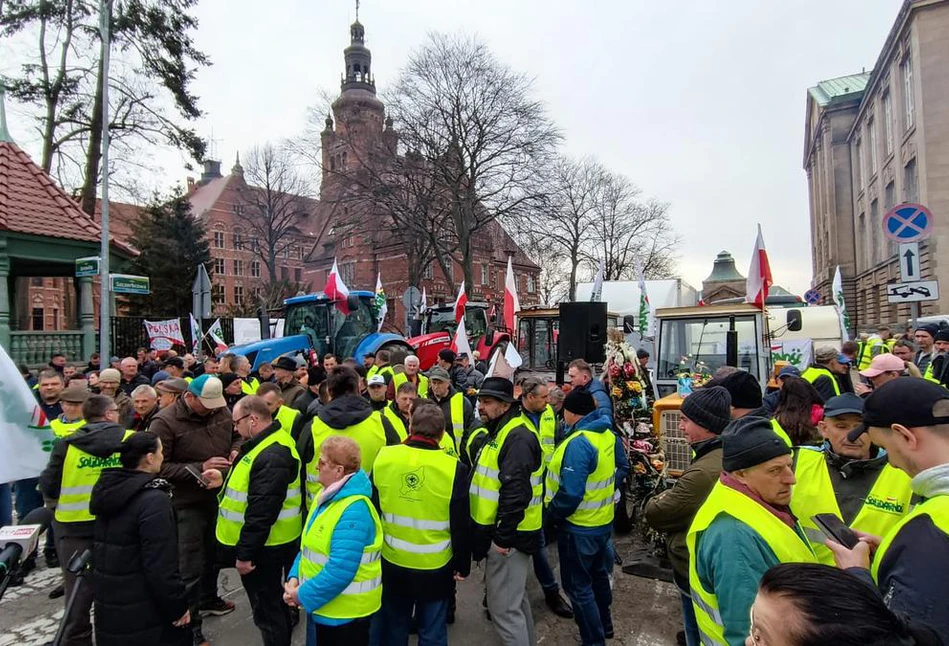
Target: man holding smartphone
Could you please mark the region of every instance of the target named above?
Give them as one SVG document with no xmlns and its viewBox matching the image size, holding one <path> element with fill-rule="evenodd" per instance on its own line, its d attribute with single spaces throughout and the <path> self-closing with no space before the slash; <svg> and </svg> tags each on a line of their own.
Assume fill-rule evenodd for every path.
<svg viewBox="0 0 949 646">
<path fill-rule="evenodd" d="M 808 536 L 821 563 L 834 565 L 833 553 L 824 545 L 825 537 L 811 517 L 819 514 L 832 514 L 854 529 L 876 535 L 883 535 L 910 512 L 912 493 L 909 476 L 888 463 L 886 452 L 871 444 L 869 437 L 863 434 L 851 441 L 847 435 L 862 424 L 864 400 L 851 392 L 830 399 L 825 403 L 824 418 L 817 426 L 826 441 L 820 451 L 801 446 L 795 450 L 795 472 L 797 483 L 792 492 L 791 507 Z"/>
<path fill-rule="evenodd" d="M 865 401 L 862 424 L 849 434 L 848 441 L 855 442 L 866 432 L 871 442 L 885 450 L 890 463 L 910 476 L 913 492 L 924 500 L 882 537 L 861 533 L 861 541 L 851 550 L 831 541 L 826 544 L 834 554 L 838 566 L 876 585 L 889 608 L 916 621 L 929 624 L 944 641 L 949 641 L 949 613 L 945 612 L 949 591 L 949 391 L 939 385 L 923 379 L 906 377 L 889 382 L 874 391 Z"/>
<path fill-rule="evenodd" d="M 224 615 L 234 611 L 234 604 L 217 596 L 217 576 L 220 570 L 215 563 L 216 544 L 215 531 L 218 509 L 217 493 L 206 488 L 196 476 L 210 469 L 217 469 L 226 474 L 242 443 L 240 435 L 236 432 L 223 395 L 223 385 L 216 376 L 205 374 L 193 379 L 187 390 L 174 404 L 155 415 L 149 429 L 159 436 L 163 445 L 164 460 L 160 475 L 175 486 L 174 502 L 178 518 L 179 569 L 189 593 L 195 646 L 208 643 L 203 636 L 201 614 Z"/>
</svg>

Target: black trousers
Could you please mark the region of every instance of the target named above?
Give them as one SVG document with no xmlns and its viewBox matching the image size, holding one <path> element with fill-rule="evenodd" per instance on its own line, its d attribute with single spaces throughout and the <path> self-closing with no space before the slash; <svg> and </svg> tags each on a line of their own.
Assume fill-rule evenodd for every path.
<svg viewBox="0 0 949 646">
<path fill-rule="evenodd" d="M 248 574 L 240 577 L 251 606 L 253 619 L 261 634 L 264 646 L 290 646 L 292 633 L 290 610 L 283 600 L 283 583 L 286 558 L 280 552 L 253 562 L 256 568 Z"/>
<path fill-rule="evenodd" d="M 316 643 L 320 646 L 368 646 L 370 638 L 370 629 L 371 617 L 365 617 L 337 626 L 331 626 L 316 624 Z"/>
</svg>

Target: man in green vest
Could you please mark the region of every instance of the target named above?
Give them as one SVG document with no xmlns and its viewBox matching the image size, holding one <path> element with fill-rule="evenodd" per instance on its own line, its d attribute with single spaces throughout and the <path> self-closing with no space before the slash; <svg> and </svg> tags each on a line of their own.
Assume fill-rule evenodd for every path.
<svg viewBox="0 0 949 646">
<path fill-rule="evenodd" d="M 417 398 L 415 385 L 409 382 L 404 382 L 399 386 L 395 400 L 387 405 L 383 411 L 383 416 L 391 425 L 399 437 L 400 442 L 407 440 L 413 404 Z M 444 423 L 444 415 L 439 418 Z"/>
<path fill-rule="evenodd" d="M 215 535 L 227 554 L 232 557 L 250 603 L 254 620 L 266 646 L 291 646 L 291 618 L 287 607 L 283 602 L 283 573 L 293 561 L 298 551 L 302 525 L 302 493 L 300 477 L 300 461 L 293 441 L 277 421 L 273 420 L 268 406 L 262 397 L 250 395 L 238 401 L 232 413 L 234 428 L 244 440 L 225 478 L 220 470 L 211 468 L 203 473 L 212 489 L 221 488 Z"/>
<path fill-rule="evenodd" d="M 723 450 L 723 474 L 696 515 L 687 535 L 690 586 L 696 618 L 703 644 L 743 646 L 749 633 L 749 612 L 755 598 L 757 585 L 764 573 L 774 565 L 787 562 L 817 562 L 809 542 L 789 507 L 794 479 L 792 449 L 773 431 L 769 419 L 747 416 L 731 422 L 722 434 Z"/>
<path fill-rule="evenodd" d="M 118 452 L 124 439 L 130 432 L 118 424 L 118 408 L 110 396 L 92 395 L 82 404 L 82 417 L 86 420 L 86 424 L 54 444 L 47 466 L 39 477 L 39 488 L 49 506 L 55 506 L 53 527 L 55 531 L 59 559 L 63 567 L 64 599 L 69 600 L 77 586 L 77 577 L 65 568 L 72 556 L 92 548 L 94 518 L 89 509 L 92 489 L 104 469 L 121 466 Z M 74 604 L 65 622 L 64 644 L 92 644 L 92 630 L 90 615 L 93 598 L 92 585 L 79 585 Z"/>
<path fill-rule="evenodd" d="M 55 419 L 50 420 L 50 426 L 57 438 L 63 438 L 69 436 L 85 424 L 82 414 L 82 406 L 91 394 L 87 389 L 79 387 L 69 387 L 64 390 L 59 398 L 63 413 Z"/>
<path fill-rule="evenodd" d="M 494 626 L 504 644 L 526 645 L 536 643 L 532 614 L 526 591 L 526 583 L 532 555 L 539 547 L 542 528 L 543 462 L 538 436 L 524 422 L 519 405 L 513 396 L 513 384 L 505 378 L 491 377 L 484 380 L 478 399 L 479 412 L 488 430 L 487 439 L 479 451 L 469 490 L 472 524 L 472 554 L 475 561 L 486 559 L 485 574 L 488 608 Z M 434 391 L 435 370 L 431 374 Z"/>
<path fill-rule="evenodd" d="M 834 552 L 837 565 L 876 585 L 889 608 L 918 622 L 925 623 L 938 632 L 944 642 L 949 641 L 949 615 L 946 611 L 946 601 L 949 597 L 949 391 L 939 385 L 917 378 L 900 378 L 883 385 L 866 399 L 863 412 L 863 424 L 849 433 L 848 440 L 855 443 L 863 433 L 868 432 L 870 442 L 886 451 L 890 463 L 911 477 L 912 491 L 923 500 L 882 537 L 862 533 L 860 542 L 852 551 L 829 540 L 826 545 Z"/>
<path fill-rule="evenodd" d="M 403 372 L 395 373 L 391 382 L 388 387 L 387 395 L 388 399 L 392 400 L 396 398 L 396 392 L 402 383 L 410 382 L 415 385 L 419 397 L 427 397 L 429 389 L 428 377 L 420 373 L 420 363 L 418 357 L 414 355 L 408 355 L 403 362 L 404 368 Z"/>
<path fill-rule="evenodd" d="M 391 358 L 390 352 L 386 350 L 378 350 L 375 354 L 374 362 L 367 370 L 367 378 L 370 378 L 377 374 L 382 375 L 387 385 L 390 382 L 394 374 L 394 370 L 389 363 Z"/>
<path fill-rule="evenodd" d="M 436 366 L 429 371 L 429 398 L 440 406 L 445 417 L 446 423 L 446 431 L 458 450 L 462 445 L 466 432 L 474 426 L 474 411 L 471 403 L 465 398 L 464 394 L 457 390 L 453 384 L 449 372 L 440 367 Z"/>
<path fill-rule="evenodd" d="M 385 538 L 382 549 L 382 608 L 373 629 L 379 644 L 407 644 L 414 610 L 420 644 L 446 645 L 449 609 L 454 596 L 455 582 L 463 580 L 470 572 L 468 470 L 458 459 L 446 455 L 439 445 L 445 426 L 442 412 L 436 405 L 417 406 L 411 418 L 409 435 L 403 444 L 383 448 L 377 457 L 372 478 Z M 404 383 L 403 388 L 414 389 L 414 384 Z"/>
<path fill-rule="evenodd" d="M 867 435 L 862 435 L 852 442 L 847 439 L 848 434 L 861 425 L 864 400 L 854 394 L 846 393 L 825 402 L 823 419 L 817 425 L 825 441 L 823 449 L 797 448 L 795 456 L 795 475 L 798 482 L 793 491 L 791 507 L 805 531 L 820 562 L 829 565 L 834 565 L 833 555 L 823 543 L 825 538 L 811 518 L 816 514 L 832 513 L 853 529 L 881 536 L 910 512 L 912 494 L 909 477 L 888 464 L 886 453 L 870 443 Z"/>
<path fill-rule="evenodd" d="M 545 501 L 551 524 L 561 527 L 558 543 L 562 583 L 572 605 L 582 645 L 602 644 L 614 636 L 610 607 L 612 603 L 609 565 L 613 560 L 611 533 L 614 514 L 614 496 L 617 474 L 617 444 L 621 441 L 612 431 L 611 420 L 596 404 L 592 394 L 585 390 L 577 389 L 567 394 L 564 403 L 564 419 L 567 426 L 567 436 L 553 454 L 547 471 Z"/>
<path fill-rule="evenodd" d="M 815 362 L 802 372 L 801 377 L 812 384 L 825 401 L 835 396 L 840 395 L 842 391 L 839 381 L 839 375 L 846 375 L 849 369 L 849 359 L 834 348 L 827 345 L 816 349 L 814 353 Z"/>
<path fill-rule="evenodd" d="M 303 427 L 303 417 L 299 410 L 285 406 L 280 387 L 276 383 L 262 383 L 258 388 L 258 395 L 266 404 L 274 420 L 279 422 L 281 429 L 287 433 L 297 442 Z"/>
</svg>

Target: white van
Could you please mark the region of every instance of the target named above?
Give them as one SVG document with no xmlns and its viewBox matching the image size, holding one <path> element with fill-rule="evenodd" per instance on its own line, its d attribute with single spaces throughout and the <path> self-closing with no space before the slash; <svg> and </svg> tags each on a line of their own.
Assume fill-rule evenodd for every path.
<svg viewBox="0 0 949 646">
<path fill-rule="evenodd" d="M 843 341 L 838 313 L 835 306 L 769 306 L 767 310 L 769 322 L 769 330 L 772 336 L 772 340 L 776 342 L 811 339 L 814 347 L 831 346 L 839 349 Z"/>
</svg>

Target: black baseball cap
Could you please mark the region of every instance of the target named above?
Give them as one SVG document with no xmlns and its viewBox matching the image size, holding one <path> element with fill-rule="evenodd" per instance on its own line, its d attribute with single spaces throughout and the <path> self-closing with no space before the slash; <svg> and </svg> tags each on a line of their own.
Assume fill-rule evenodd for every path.
<svg viewBox="0 0 949 646">
<path fill-rule="evenodd" d="M 830 398 L 824 405 L 824 418 L 831 418 L 846 414 L 853 414 L 862 415 L 865 407 L 865 401 L 858 396 L 852 393 L 846 393 Z"/>
<path fill-rule="evenodd" d="M 863 416 L 863 423 L 848 435 L 848 440 L 853 442 L 871 426 L 887 428 L 894 424 L 900 424 L 909 428 L 949 424 L 949 416 L 934 416 L 933 407 L 940 401 L 949 399 L 949 391 L 940 385 L 921 378 L 907 377 L 899 377 L 874 390 L 864 403 Z"/>
</svg>

